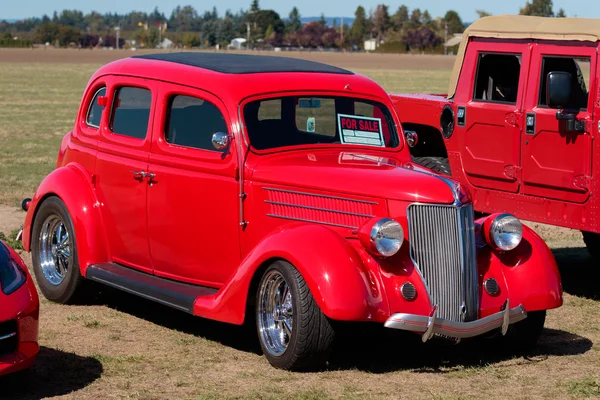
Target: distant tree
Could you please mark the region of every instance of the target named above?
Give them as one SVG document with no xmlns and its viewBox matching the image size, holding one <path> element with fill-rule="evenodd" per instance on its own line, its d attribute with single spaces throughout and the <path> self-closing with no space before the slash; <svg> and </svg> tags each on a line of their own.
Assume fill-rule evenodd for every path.
<svg viewBox="0 0 600 400">
<path fill-rule="evenodd" d="M 322 13 L 319 20 L 319 24 L 323 27 L 324 27 L 328 24 L 327 23 L 324 13 Z"/>
<path fill-rule="evenodd" d="M 174 9 L 169 19 L 169 23 L 175 30 L 180 31 L 199 31 L 201 26 L 201 22 L 198 13 L 194 7 L 187 5 L 189 6 L 179 7 L 179 6 Z"/>
<path fill-rule="evenodd" d="M 432 30 L 426 27 L 421 27 L 414 30 L 409 31 L 404 35 L 403 40 L 410 48 L 412 50 L 422 50 L 428 48 L 432 48 L 440 45 L 442 41 Z"/>
<path fill-rule="evenodd" d="M 426 26 L 430 25 L 432 21 L 432 19 L 427 9 L 422 13 L 421 18 L 421 25 Z"/>
<path fill-rule="evenodd" d="M 77 10 L 63 10 L 58 18 L 56 22 L 60 25 L 75 27 L 79 29 L 84 29 L 84 16 L 82 12 Z"/>
<path fill-rule="evenodd" d="M 213 46 L 217 44 L 217 35 L 218 25 L 217 21 L 205 21 L 202 25 L 201 32 L 202 37 L 203 45 Z"/>
<path fill-rule="evenodd" d="M 70 44 L 74 44 L 78 45 L 81 37 L 81 31 L 75 27 L 62 25 L 63 26 L 59 26 L 58 33 L 56 38 L 61 46 L 69 46 Z"/>
<path fill-rule="evenodd" d="M 149 28 L 147 31 L 147 42 L 146 44 L 148 48 L 156 48 L 156 47 L 159 43 L 159 33 L 158 29 L 154 26 Z"/>
<path fill-rule="evenodd" d="M 189 48 L 196 47 L 201 45 L 201 41 L 199 36 L 197 34 L 190 32 L 188 32 L 183 35 L 182 39 L 182 43 L 185 47 Z"/>
<path fill-rule="evenodd" d="M 557 14 L 556 15 L 557 18 L 565 18 L 566 16 L 564 9 L 560 8 Z"/>
<path fill-rule="evenodd" d="M 53 43 L 56 39 L 58 35 L 59 27 L 56 22 L 49 22 L 49 23 L 41 25 L 36 32 L 35 38 L 38 43 Z"/>
<path fill-rule="evenodd" d="M 216 23 L 218 23 L 217 34 L 217 42 L 222 45 L 228 45 L 235 37 L 235 27 L 234 22 L 232 18 L 223 18 Z"/>
<path fill-rule="evenodd" d="M 520 9 L 520 14 L 523 15 L 537 16 L 546 17 L 552 17 L 554 16 L 552 0 L 532 0 L 531 2 L 527 2 L 524 7 Z"/>
<path fill-rule="evenodd" d="M 251 4 L 250 11 L 252 13 L 256 13 L 259 11 L 260 11 L 259 1 L 257 0 L 253 0 Z"/>
<path fill-rule="evenodd" d="M 442 21 L 447 27 L 447 31 L 450 36 L 456 33 L 461 33 L 465 30 L 464 25 L 458 13 L 453 10 L 449 10 L 445 15 Z"/>
<path fill-rule="evenodd" d="M 376 8 L 373 19 L 373 28 L 374 32 L 377 36 L 378 40 L 380 41 L 387 30 L 391 28 L 391 19 L 388 10 L 388 6 L 380 4 Z"/>
<path fill-rule="evenodd" d="M 293 7 L 293 8 L 289 15 L 288 20 L 286 24 L 286 31 L 289 32 L 298 32 L 302 30 L 302 24 L 300 19 L 300 15 L 299 11 L 297 7 Z"/>
<path fill-rule="evenodd" d="M 488 17 L 486 16 L 491 16 L 492 14 L 486 11 L 482 10 L 476 10 L 477 15 L 478 13 L 479 18 Z"/>
<path fill-rule="evenodd" d="M 351 28 L 350 29 L 350 41 L 352 44 L 362 48 L 364 44 L 364 40 L 367 33 L 368 26 L 365 9 L 361 6 L 358 6 L 355 12 L 355 18 Z"/>
<path fill-rule="evenodd" d="M 409 19 L 409 13 L 408 9 L 405 5 L 401 5 L 398 9 L 392 18 L 392 21 L 395 29 L 400 30 L 402 30 L 406 28 L 406 23 L 408 23 Z"/>
<path fill-rule="evenodd" d="M 417 27 L 421 26 L 422 16 L 421 10 L 418 8 L 417 8 L 412 11 L 410 19 L 411 24 L 413 27 Z"/>
</svg>

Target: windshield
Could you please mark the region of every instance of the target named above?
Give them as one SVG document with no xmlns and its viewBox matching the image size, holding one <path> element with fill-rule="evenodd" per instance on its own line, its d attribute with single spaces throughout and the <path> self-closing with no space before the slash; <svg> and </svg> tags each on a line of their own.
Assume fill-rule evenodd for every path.
<svg viewBox="0 0 600 400">
<path fill-rule="evenodd" d="M 398 138 L 392 117 L 388 109 L 379 103 L 346 97 L 325 97 L 285 96 L 287 97 L 272 98 L 250 102 L 244 108 L 244 117 L 250 142 L 255 149 L 262 150 L 288 146 L 323 144 L 341 144 L 351 146 L 357 145 L 392 148 L 399 146 Z"/>
</svg>

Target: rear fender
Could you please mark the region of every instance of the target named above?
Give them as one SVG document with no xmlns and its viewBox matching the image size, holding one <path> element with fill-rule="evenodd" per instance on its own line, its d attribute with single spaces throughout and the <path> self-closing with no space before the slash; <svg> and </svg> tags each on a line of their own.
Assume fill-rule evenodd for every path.
<svg viewBox="0 0 600 400">
<path fill-rule="evenodd" d="M 371 295 L 367 281 L 367 271 L 356 251 L 346 239 L 323 225 L 289 224 L 267 237 L 254 248 L 242 262 L 235 274 L 221 290 L 213 296 L 198 298 L 194 305 L 194 314 L 200 316 L 241 325 L 244 321 L 248 298 L 255 293 L 249 293 L 253 279 L 259 279 L 264 267 L 279 258 L 288 261 L 300 272 L 307 284 L 316 302 L 325 315 L 333 320 L 354 321 L 366 321 L 371 319 L 373 308 L 382 306 L 381 302 L 376 302 Z"/>
<path fill-rule="evenodd" d="M 527 312 L 552 309 L 562 306 L 562 286 L 559 272 L 553 254 L 543 240 L 529 227 L 523 226 L 523 238 L 520 245 L 516 249 L 506 252 L 493 250 L 488 246 L 480 250 L 478 255 L 480 278 L 480 286 L 487 278 L 494 278 L 499 282 L 500 294 L 496 296 L 490 296 L 485 290 L 481 290 L 481 311 L 482 317 L 499 311 L 507 298 L 512 308 L 522 304 Z"/>
<path fill-rule="evenodd" d="M 73 222 L 77 247 L 79 265 L 83 276 L 89 265 L 109 261 L 109 255 L 105 237 L 100 209 L 101 204 L 97 201 L 93 189 L 93 177 L 77 164 L 71 163 L 53 171 L 42 181 L 33 198 L 26 216 L 23 233 L 23 246 L 26 251 L 31 251 L 31 238 L 33 222 L 43 200 L 51 196 L 55 196 L 61 199 L 67 208 Z"/>
</svg>

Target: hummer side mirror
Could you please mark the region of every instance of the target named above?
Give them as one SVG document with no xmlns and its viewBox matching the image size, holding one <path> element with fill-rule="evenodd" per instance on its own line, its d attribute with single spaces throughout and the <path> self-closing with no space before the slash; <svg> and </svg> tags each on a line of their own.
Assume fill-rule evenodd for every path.
<svg viewBox="0 0 600 400">
<path fill-rule="evenodd" d="M 563 109 L 570 103 L 571 95 L 571 81 L 572 77 L 570 73 L 559 71 L 548 72 L 546 83 L 546 103 L 549 107 Z"/>
</svg>

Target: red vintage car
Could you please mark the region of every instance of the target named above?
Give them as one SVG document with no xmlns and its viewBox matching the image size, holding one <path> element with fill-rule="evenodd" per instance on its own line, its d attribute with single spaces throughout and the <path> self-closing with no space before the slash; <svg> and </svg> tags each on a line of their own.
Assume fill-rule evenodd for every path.
<svg viewBox="0 0 600 400">
<path fill-rule="evenodd" d="M 591 254 L 600 262 L 600 126 L 600 70 L 598 66 L 598 52 L 600 48 L 600 19 L 549 18 L 522 16 L 494 16 L 480 19 L 471 25 L 463 35 L 447 95 L 391 95 L 409 138 L 414 161 L 438 172 L 450 175 L 470 190 L 476 212 L 509 212 L 523 219 L 580 230 Z"/>
<path fill-rule="evenodd" d="M 4 243 L 0 241 L 0 376 L 30 367 L 34 362 L 39 349 L 38 342 L 38 329 L 39 299 L 34 283 L 29 274 L 26 266 L 18 254 Z"/>
<path fill-rule="evenodd" d="M 510 214 L 497 214 L 475 221 L 469 194 L 458 184 L 411 163 L 398 116 L 388 95 L 373 81 L 337 67 L 290 58 L 206 53 L 171 53 L 132 57 L 103 66 L 88 83 L 73 130 L 66 135 L 60 147 L 56 170 L 43 180 L 31 202 L 24 227 L 24 247 L 32 252 L 34 269 L 42 293 L 50 300 L 68 304 L 84 287 L 86 279 L 108 285 L 198 316 L 235 324 L 255 320 L 263 352 L 272 365 L 286 369 L 312 368 L 325 362 L 333 341 L 337 321 L 372 322 L 422 335 L 424 341 L 438 335 L 456 339 L 509 333 L 515 344 L 533 345 L 542 331 L 546 310 L 562 305 L 561 284 L 553 256 L 542 240 Z"/>
</svg>

